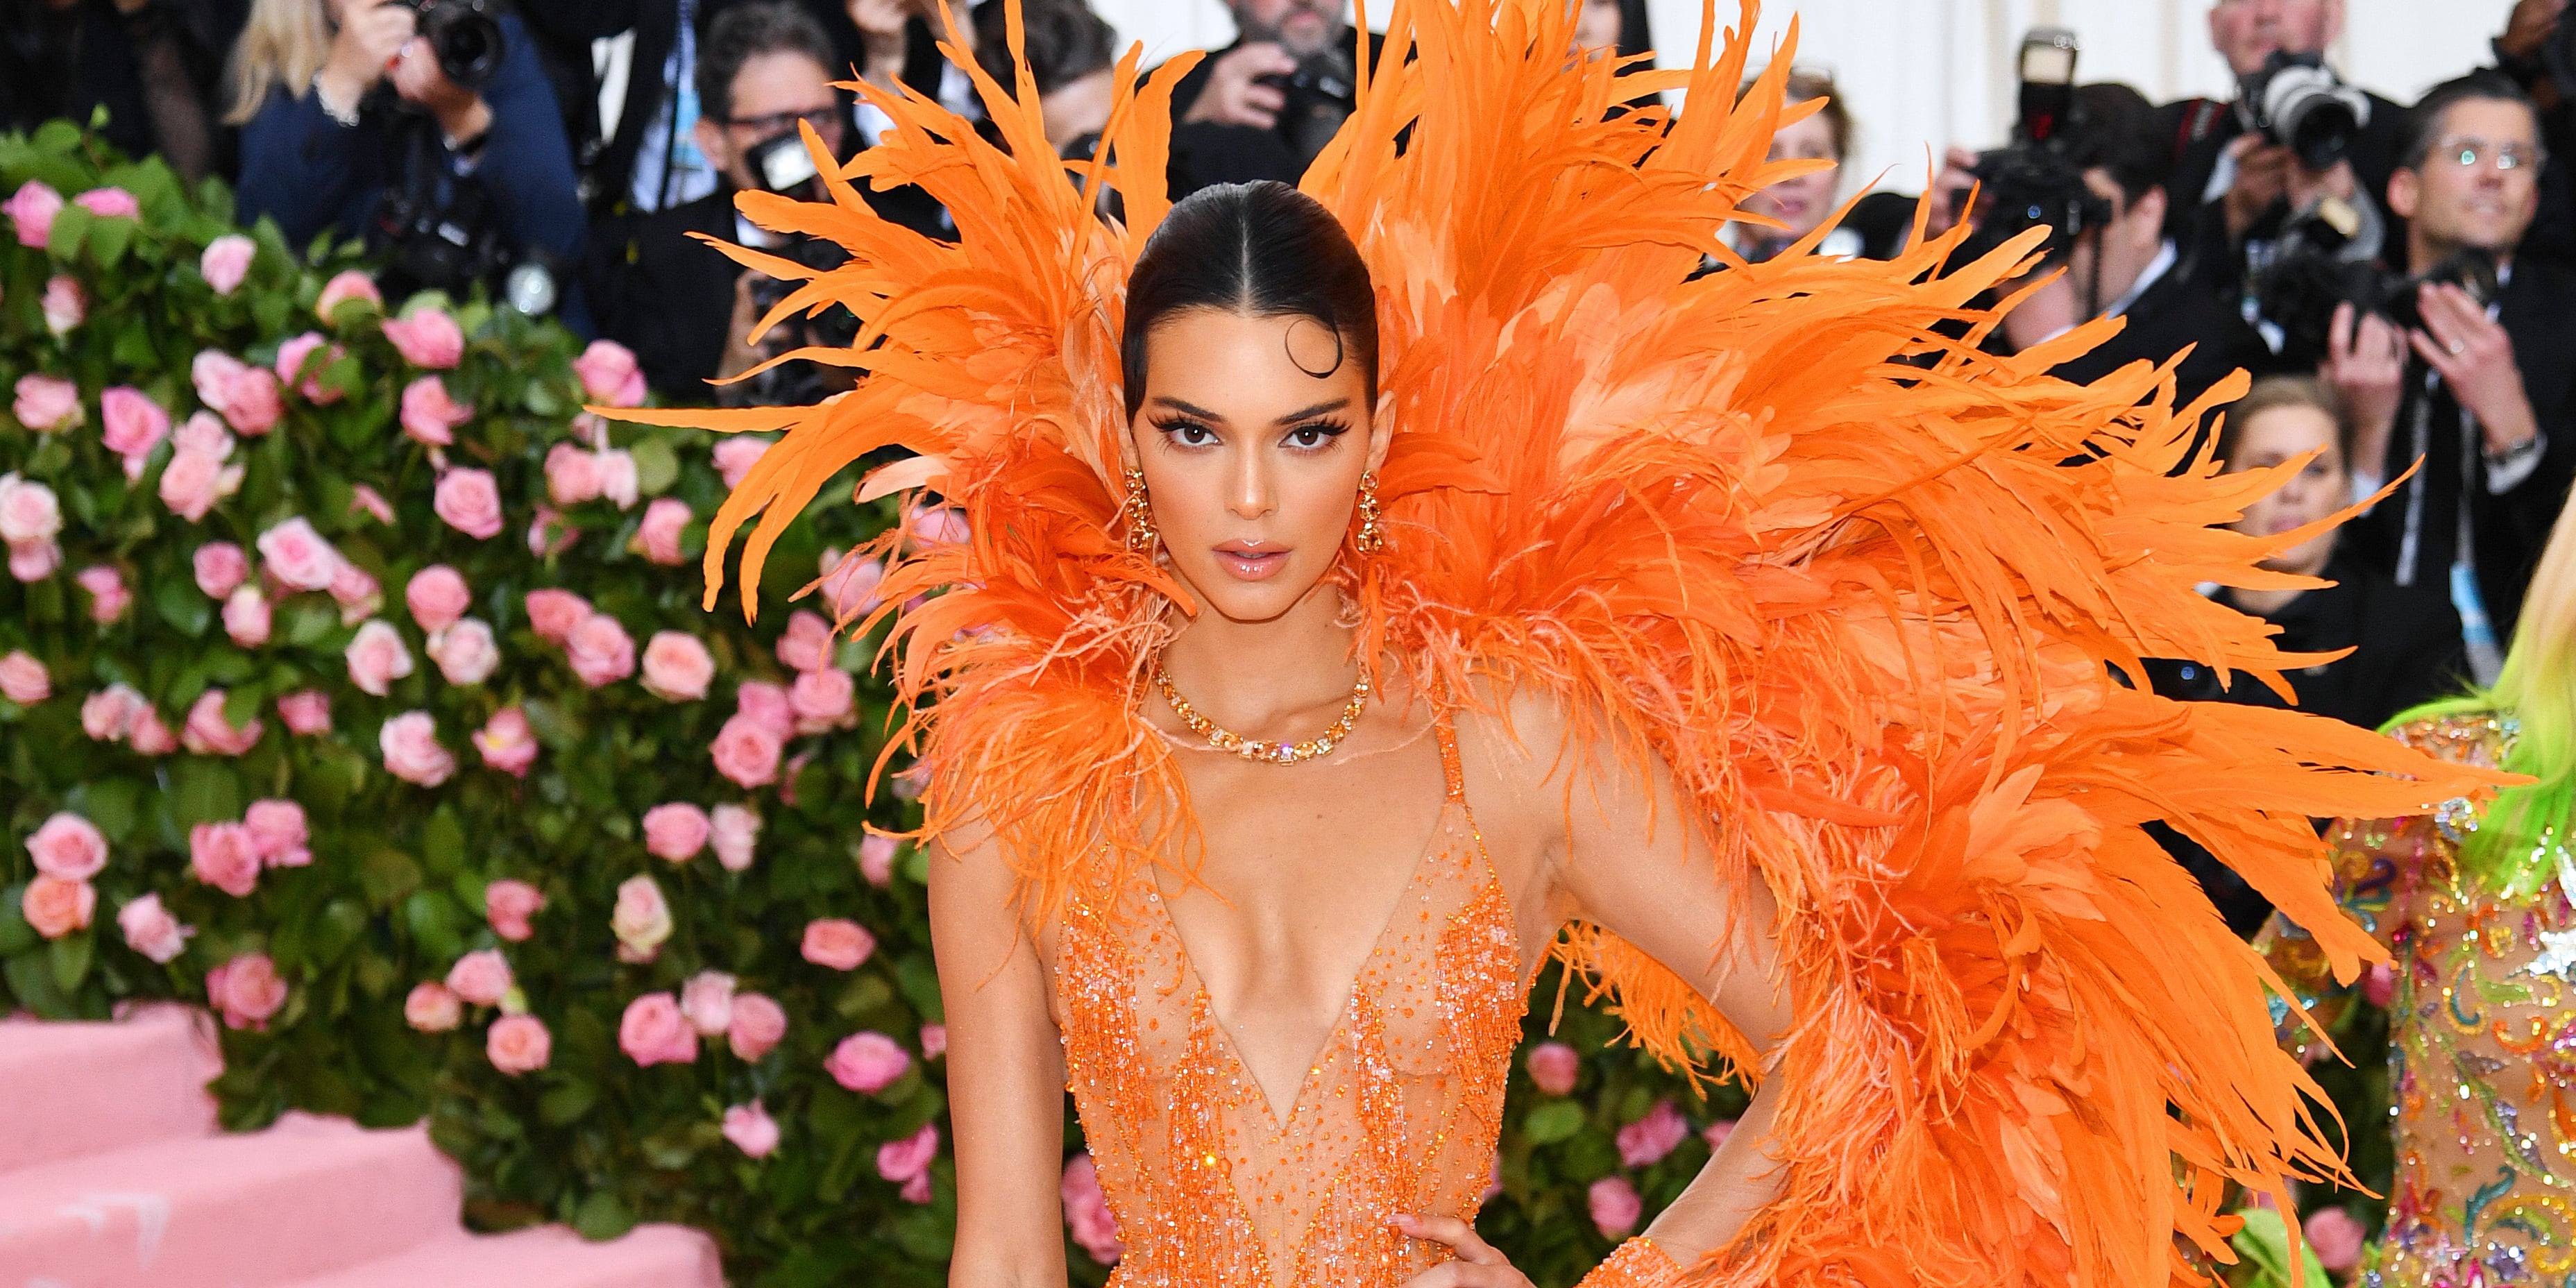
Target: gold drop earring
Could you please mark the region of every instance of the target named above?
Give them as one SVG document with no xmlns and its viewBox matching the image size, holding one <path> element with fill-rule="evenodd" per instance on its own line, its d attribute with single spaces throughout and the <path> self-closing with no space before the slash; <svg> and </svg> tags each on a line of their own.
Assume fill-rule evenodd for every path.
<svg viewBox="0 0 2576 1288">
<path fill-rule="evenodd" d="M 1124 495 L 1121 511 L 1125 526 L 1125 544 L 1130 551 L 1141 552 L 1150 551 L 1158 541 L 1159 535 L 1154 526 L 1144 476 L 1140 468 L 1131 465 L 1124 469 Z"/>
<path fill-rule="evenodd" d="M 1365 471 L 1362 476 L 1358 501 L 1358 506 L 1362 522 L 1354 541 L 1356 549 L 1362 554 L 1374 554 L 1382 550 L 1385 540 L 1381 522 L 1381 509 L 1377 491 L 1377 481 L 1373 471 Z"/>
</svg>

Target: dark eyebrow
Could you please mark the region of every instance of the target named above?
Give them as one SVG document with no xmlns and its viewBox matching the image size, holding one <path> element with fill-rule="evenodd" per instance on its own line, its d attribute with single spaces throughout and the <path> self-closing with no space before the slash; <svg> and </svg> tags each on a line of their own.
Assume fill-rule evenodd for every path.
<svg viewBox="0 0 2576 1288">
<path fill-rule="evenodd" d="M 1314 405 L 1279 418 L 1273 423 L 1282 426 L 1312 419 L 1348 407 L 1351 400 L 1346 397 Z"/>
<path fill-rule="evenodd" d="M 1226 419 L 1223 415 L 1180 399 L 1167 396 L 1156 396 L 1152 401 L 1156 403 L 1206 420 L 1222 422 Z"/>
</svg>

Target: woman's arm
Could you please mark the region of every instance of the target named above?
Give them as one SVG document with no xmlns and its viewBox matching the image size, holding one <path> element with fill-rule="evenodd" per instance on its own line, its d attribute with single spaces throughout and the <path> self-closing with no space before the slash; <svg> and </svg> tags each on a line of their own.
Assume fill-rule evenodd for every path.
<svg viewBox="0 0 2576 1288">
<path fill-rule="evenodd" d="M 989 835 L 961 836 L 955 849 L 934 842 L 929 851 L 929 909 L 949 1042 L 946 1056 L 949 1108 L 956 1149 L 958 1211 L 951 1288 L 1060 1288 L 1067 1282 L 1059 1194 L 1066 1073 L 1058 1030 L 1049 1013 L 1039 959 L 1011 904 L 1013 876 Z"/>
</svg>

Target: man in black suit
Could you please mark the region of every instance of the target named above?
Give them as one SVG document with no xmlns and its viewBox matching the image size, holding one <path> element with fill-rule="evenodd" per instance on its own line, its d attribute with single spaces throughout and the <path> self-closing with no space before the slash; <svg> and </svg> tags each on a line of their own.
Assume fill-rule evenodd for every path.
<svg viewBox="0 0 2576 1288">
<path fill-rule="evenodd" d="M 2346 159 L 2321 171 L 2308 170 L 2284 147 L 2249 131 L 2239 103 L 2202 99 L 2185 100 L 2163 108 L 2165 137 L 2177 156 L 2168 184 L 2167 235 L 2177 243 L 2184 275 L 2233 301 L 2245 291 L 2248 260 L 2262 257 L 2293 214 L 2330 195 L 2348 204 L 2362 222 L 2352 253 L 2363 260 L 2402 240 L 2402 232 L 2377 201 L 2394 169 L 2407 110 L 2373 93 L 2368 116 Z M 2212 44 L 2239 80 L 2262 71 L 2271 55 L 2320 56 L 2344 27 L 2345 0 L 2214 0 L 2208 16 Z"/>
<path fill-rule="evenodd" d="M 1205 59 L 1174 87 L 1171 173 L 1174 197 L 1219 183 L 1273 180 L 1293 184 L 1348 116 L 1359 71 L 1353 63 L 1357 34 L 1343 16 L 1347 0 L 1226 0 L 1239 29 L 1237 42 Z M 1370 59 L 1377 58 L 1384 38 L 1370 35 Z"/>
<path fill-rule="evenodd" d="M 2090 382 L 2138 360 L 2161 364 L 2185 353 L 2176 374 L 2178 403 L 2189 403 L 2236 369 L 2267 372 L 2272 354 L 2242 318 L 2209 293 L 2189 285 L 2178 270 L 2179 249 L 2164 233 L 2170 153 L 2163 145 L 2155 109 L 2137 91 L 2123 84 L 2094 84 L 2077 89 L 2076 123 L 2066 137 L 2073 157 L 2084 169 L 2084 181 L 2110 212 L 2108 221 L 2079 235 L 2061 254 L 2064 271 L 2005 319 L 2003 335 L 2015 350 L 2031 348 L 2093 317 L 2120 317 L 2126 322 L 2121 333 L 2090 351 L 2060 364 L 2052 373 L 2076 382 Z"/>
<path fill-rule="evenodd" d="M 2414 476 L 2350 527 L 2347 543 L 2352 552 L 2401 585 L 2448 585 L 2461 612 L 2473 670 L 2487 682 L 2516 621 L 2528 576 L 2576 472 L 2576 274 L 2547 259 L 2517 254 L 2538 210 L 2539 124 L 2531 102 L 2511 80 L 2484 71 L 2437 87 L 2418 104 L 2397 172 L 2385 193 L 2391 210 L 2409 222 L 2404 262 L 2420 270 L 2473 250 L 2494 257 L 2502 285 L 2499 299 L 2484 304 L 2454 284 L 2425 285 L 2415 295 L 2421 324 L 2403 332 L 2385 317 L 2339 310 L 2324 376 L 2340 390 L 2356 422 L 2355 468 L 2360 492 L 2421 462 Z"/>
</svg>

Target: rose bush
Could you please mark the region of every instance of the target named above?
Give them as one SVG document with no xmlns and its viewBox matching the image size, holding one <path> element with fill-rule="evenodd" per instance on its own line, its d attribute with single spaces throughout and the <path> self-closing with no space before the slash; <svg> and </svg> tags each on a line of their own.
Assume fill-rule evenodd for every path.
<svg viewBox="0 0 2576 1288">
<path fill-rule="evenodd" d="M 923 857 L 892 837 L 916 818 L 898 792 L 865 789 L 887 733 L 887 688 L 867 667 L 874 641 L 843 641 L 787 598 L 822 573 L 830 603 L 866 602 L 879 570 L 826 556 L 862 544 L 895 517 L 833 488 L 773 552 L 760 621 L 699 609 L 706 518 L 764 446 L 758 439 L 609 427 L 578 408 L 643 396 L 631 356 L 475 301 L 385 299 L 349 255 L 234 226 L 220 185 L 188 192 L 158 163 L 118 164 L 73 130 L 0 140 L 0 384 L 0 534 L 10 553 L 0 598 L 0 1011 L 100 1019 L 128 1000 L 181 998 L 222 1016 L 227 1070 L 215 1086 L 228 1125 L 254 1128 L 295 1107 L 386 1125 L 421 1120 L 466 1170 L 470 1220 L 486 1229 L 557 1219 L 600 1237 L 650 1218 L 711 1230 L 737 1284 L 941 1284 L 955 1212 L 940 1007 L 922 903 Z M 1742 1101 L 1728 1090 L 1705 1102 L 1622 1046 L 1614 1018 L 1568 1004 L 1556 1041 L 1518 1062 L 1487 1232 L 1542 1284 L 1570 1282 L 1686 1184 Z M 1096 1285 L 1120 1246 L 1068 1112 L 1063 1187 L 1076 1280 Z M 1556 993 L 1553 969 L 1536 986 L 1535 1043 Z"/>
</svg>

